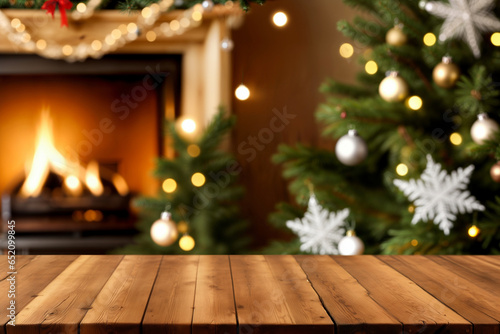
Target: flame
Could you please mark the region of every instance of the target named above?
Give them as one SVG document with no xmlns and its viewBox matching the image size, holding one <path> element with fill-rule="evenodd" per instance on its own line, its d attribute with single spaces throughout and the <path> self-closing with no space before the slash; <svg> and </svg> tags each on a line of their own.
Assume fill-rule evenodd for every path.
<svg viewBox="0 0 500 334">
<path fill-rule="evenodd" d="M 64 176 L 72 169 L 70 165 L 60 152 L 58 152 L 54 145 L 53 131 L 53 124 L 48 110 L 43 110 L 41 116 L 41 121 L 37 133 L 36 147 L 34 157 L 28 174 L 20 190 L 20 194 L 22 197 L 39 196 L 41 192 L 46 179 L 48 177 L 50 170 Z"/>
<path fill-rule="evenodd" d="M 87 186 L 93 195 L 98 196 L 102 195 L 103 191 L 103 186 L 100 180 L 99 170 L 99 166 L 97 162 L 96 161 L 92 161 L 88 164 L 85 177 L 85 181 Z"/>
<path fill-rule="evenodd" d="M 55 147 L 53 133 L 53 123 L 48 110 L 44 109 L 41 114 L 41 120 L 37 132 L 37 136 L 33 160 L 27 172 L 27 176 L 18 194 L 22 197 L 36 197 L 40 195 L 47 178 L 51 171 L 64 178 L 64 189 L 66 193 L 74 196 L 78 196 L 82 194 L 84 185 L 88 188 L 93 195 L 98 196 L 103 195 L 104 189 L 100 176 L 98 163 L 92 160 L 85 169 L 78 161 L 72 162 L 64 157 Z M 126 195 L 129 191 L 125 180 L 120 175 L 116 174 L 112 176 L 112 181 L 120 195 Z"/>
<path fill-rule="evenodd" d="M 128 194 L 129 193 L 129 189 L 127 184 L 124 178 L 119 174 L 114 173 L 112 177 L 112 182 L 118 192 L 121 196 L 124 196 Z"/>
</svg>

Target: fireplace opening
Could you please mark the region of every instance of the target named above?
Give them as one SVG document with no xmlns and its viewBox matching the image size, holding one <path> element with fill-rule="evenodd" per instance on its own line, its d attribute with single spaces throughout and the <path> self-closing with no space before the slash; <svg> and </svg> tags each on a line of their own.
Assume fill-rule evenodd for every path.
<svg viewBox="0 0 500 334">
<path fill-rule="evenodd" d="M 17 249 L 22 252 L 35 254 L 54 253 L 101 253 L 130 242 L 135 232 L 135 216 L 130 204 L 131 198 L 137 194 L 154 195 L 158 188 L 157 182 L 152 176 L 155 158 L 167 153 L 163 133 L 164 119 L 179 116 L 179 110 L 181 57 L 174 55 L 111 55 L 97 61 L 69 64 L 28 56 L 1 56 L 0 63 L 0 150 L 2 170 L 0 177 L 4 231 L 7 220 L 15 219 L 18 238 Z"/>
</svg>

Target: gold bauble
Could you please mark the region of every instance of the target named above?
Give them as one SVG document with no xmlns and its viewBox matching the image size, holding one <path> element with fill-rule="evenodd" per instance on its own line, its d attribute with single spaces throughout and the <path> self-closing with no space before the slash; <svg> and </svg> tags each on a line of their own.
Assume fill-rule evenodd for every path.
<svg viewBox="0 0 500 334">
<path fill-rule="evenodd" d="M 451 57 L 443 57 L 443 61 L 436 66 L 433 71 L 433 79 L 435 83 L 439 86 L 443 88 L 449 88 L 453 87 L 458 80 L 460 76 L 460 71 L 459 67 L 455 64 L 451 62 Z"/>
<path fill-rule="evenodd" d="M 490 170 L 490 175 L 493 181 L 499 183 L 500 183 L 500 161 L 499 161 L 492 166 Z"/>
<path fill-rule="evenodd" d="M 385 101 L 390 102 L 400 102 L 404 100 L 407 96 L 409 92 L 409 88 L 406 82 L 402 78 L 398 76 L 397 72 L 391 72 L 387 77 L 382 80 L 379 86 L 379 94 Z"/>
<path fill-rule="evenodd" d="M 407 43 L 407 38 L 406 34 L 402 31 L 402 27 L 400 25 L 396 25 L 396 26 L 392 28 L 387 32 L 386 37 L 386 41 L 389 45 L 396 46 L 401 46 Z"/>
</svg>

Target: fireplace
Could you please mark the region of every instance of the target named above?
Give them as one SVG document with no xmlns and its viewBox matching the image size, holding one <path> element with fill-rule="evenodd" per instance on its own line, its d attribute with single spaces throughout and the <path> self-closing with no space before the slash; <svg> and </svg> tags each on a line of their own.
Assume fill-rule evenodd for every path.
<svg viewBox="0 0 500 334">
<path fill-rule="evenodd" d="M 2 200 L 3 230 L 8 219 L 15 219 L 19 251 L 34 253 L 100 253 L 129 242 L 134 234 L 135 215 L 130 205 L 130 198 L 136 194 L 154 195 L 158 186 L 151 174 L 156 156 L 168 154 L 162 133 L 165 118 L 175 119 L 180 113 L 180 81 L 181 55 L 109 55 L 101 59 L 72 64 L 48 60 L 28 55 L 2 55 L 0 59 L 0 127 L 0 155 L 2 170 L 0 177 L 0 191 L 4 194 Z"/>
</svg>

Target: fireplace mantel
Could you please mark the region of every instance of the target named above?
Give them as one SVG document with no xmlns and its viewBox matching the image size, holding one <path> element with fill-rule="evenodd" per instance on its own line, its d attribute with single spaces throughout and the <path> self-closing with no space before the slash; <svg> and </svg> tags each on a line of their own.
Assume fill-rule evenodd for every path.
<svg viewBox="0 0 500 334">
<path fill-rule="evenodd" d="M 230 16 L 233 21 L 241 19 L 242 15 L 241 9 L 235 7 L 230 9 L 218 5 L 211 13 L 205 13 L 201 25 L 188 31 L 181 35 L 170 37 L 159 36 L 154 42 L 148 42 L 144 33 L 138 39 L 113 52 L 121 54 L 182 54 L 181 101 L 181 115 L 195 119 L 199 124 L 206 124 L 212 117 L 219 105 L 230 106 L 230 74 L 231 62 L 230 53 L 221 50 L 220 41 L 231 33 L 226 24 L 226 19 Z M 36 30 L 39 38 L 55 41 L 61 44 L 76 44 L 80 41 L 90 41 L 101 38 L 121 24 L 135 22 L 138 14 L 126 14 L 117 10 L 104 10 L 96 12 L 91 18 L 79 21 L 69 20 L 69 28 L 61 28 L 59 18 L 52 19 L 42 10 L 25 10 L 7 9 L 2 11 L 8 18 L 19 18 L 26 26 L 28 30 Z M 8 54 L 17 53 L 26 53 L 10 41 L 5 35 L 0 35 L 0 53 Z M 160 16 L 157 25 L 179 17 L 182 11 L 173 11 Z"/>
</svg>

